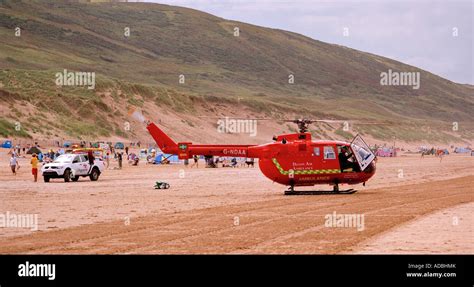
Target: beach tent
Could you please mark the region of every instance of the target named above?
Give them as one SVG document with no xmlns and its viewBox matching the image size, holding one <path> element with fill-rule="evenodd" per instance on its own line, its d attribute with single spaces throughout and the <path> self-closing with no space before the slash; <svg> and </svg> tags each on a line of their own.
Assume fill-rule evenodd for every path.
<svg viewBox="0 0 474 287">
<path fill-rule="evenodd" d="M 456 153 L 470 153 L 471 151 L 472 150 L 468 148 L 456 147 L 454 151 Z"/>
<path fill-rule="evenodd" d="M 396 155 L 396 150 L 392 148 L 378 148 L 376 152 L 375 153 L 376 156 L 381 157 L 395 157 Z"/>
<path fill-rule="evenodd" d="M 167 159 L 171 162 L 169 163 L 178 163 L 180 162 L 178 156 L 176 155 L 167 154 L 163 154 L 159 153 L 161 154 L 157 154 L 155 158 L 155 164 L 161 164 L 162 160 L 166 158 Z"/>
<path fill-rule="evenodd" d="M 36 155 L 42 154 L 41 150 L 37 147 L 34 146 L 30 148 L 27 152 L 27 154 L 34 154 L 32 153 L 38 154 Z"/>
<path fill-rule="evenodd" d="M 63 147 L 68 148 L 72 145 L 72 143 L 68 141 L 65 141 L 63 145 Z"/>
<path fill-rule="evenodd" d="M 12 146 L 12 141 L 10 140 L 6 140 L 6 142 L 5 140 L 1 146 L 3 148 L 9 149 L 12 148 L 13 144 Z"/>
<path fill-rule="evenodd" d="M 160 155 L 156 155 L 155 159 L 154 164 L 161 164 L 161 162 L 163 158 L 163 154 L 158 154 Z"/>
<path fill-rule="evenodd" d="M 148 151 L 145 149 L 141 149 L 139 153 L 140 160 L 141 159 L 146 159 L 148 155 Z"/>
<path fill-rule="evenodd" d="M 164 154 L 163 156 L 169 160 L 171 164 L 172 163 L 178 163 L 180 162 L 178 156 L 179 155 Z"/>
<path fill-rule="evenodd" d="M 105 143 L 99 143 L 99 148 L 105 150 L 105 151 L 109 151 L 110 149 L 110 145 Z"/>
<path fill-rule="evenodd" d="M 124 149 L 125 147 L 125 145 L 121 142 L 117 142 L 114 147 L 116 149 Z"/>
</svg>

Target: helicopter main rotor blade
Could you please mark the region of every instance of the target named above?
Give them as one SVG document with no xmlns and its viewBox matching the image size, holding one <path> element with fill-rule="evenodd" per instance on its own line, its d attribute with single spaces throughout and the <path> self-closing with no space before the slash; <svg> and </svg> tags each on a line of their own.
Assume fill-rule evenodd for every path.
<svg viewBox="0 0 474 287">
<path fill-rule="evenodd" d="M 216 116 L 198 116 L 198 118 L 214 119 L 218 120 L 227 118 L 231 119 L 242 120 L 270 120 L 277 121 L 277 119 L 265 118 L 248 118 L 242 117 L 224 116 L 220 116 L 222 117 Z"/>
<path fill-rule="evenodd" d="M 295 123 L 297 124 L 300 123 L 310 124 L 313 123 L 317 123 L 338 124 L 336 123 L 344 124 L 348 123 L 354 125 L 396 125 L 396 123 L 390 122 L 373 122 L 369 121 L 351 120 L 346 120 L 324 119 L 307 119 L 303 118 L 297 119 L 289 119 L 267 118 L 247 118 L 243 117 L 223 116 L 222 117 L 216 116 L 198 116 L 198 118 L 209 119 L 221 120 L 227 118 L 238 120 L 247 120 L 270 121 Z"/>
</svg>

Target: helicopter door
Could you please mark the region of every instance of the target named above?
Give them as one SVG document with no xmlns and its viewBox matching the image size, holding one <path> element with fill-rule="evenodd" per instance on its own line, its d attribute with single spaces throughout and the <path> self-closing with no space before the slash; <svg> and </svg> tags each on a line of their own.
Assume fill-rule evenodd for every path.
<svg viewBox="0 0 474 287">
<path fill-rule="evenodd" d="M 352 141 L 350 145 L 353 152 L 355 156 L 360 167 L 361 171 L 364 171 L 370 164 L 375 158 L 375 156 L 368 146 L 358 133 L 355 138 Z"/>
</svg>

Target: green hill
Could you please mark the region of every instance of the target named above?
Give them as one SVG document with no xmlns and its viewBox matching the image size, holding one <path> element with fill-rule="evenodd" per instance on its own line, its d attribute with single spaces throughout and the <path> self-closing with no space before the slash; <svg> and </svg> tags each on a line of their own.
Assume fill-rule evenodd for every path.
<svg viewBox="0 0 474 287">
<path fill-rule="evenodd" d="M 3 1 L 0 5 L 0 107 L 1 114 L 0 135 L 5 137 L 13 135 L 11 127 L 16 121 L 24 122 L 26 133 L 18 136 L 34 135 L 59 136 L 64 132 L 69 136 L 108 137 L 112 136 L 127 137 L 120 125 L 127 117 L 126 110 L 132 106 L 143 109 L 145 113 L 153 105 L 188 115 L 196 114 L 196 107 L 206 107 L 206 116 L 219 115 L 219 104 L 230 108 L 238 103 L 246 106 L 257 115 L 278 118 L 293 116 L 301 116 L 356 120 L 375 120 L 386 123 L 386 126 L 357 126 L 355 130 L 381 139 L 424 140 L 449 141 L 462 138 L 471 140 L 474 136 L 472 124 L 474 117 L 474 86 L 457 84 L 425 71 L 390 59 L 340 46 L 317 41 L 298 34 L 231 21 L 191 9 L 148 3 L 84 3 L 49 1 Z M 54 74 L 64 70 L 96 72 L 97 78 L 96 89 L 56 87 Z M 404 72 L 420 72 L 421 81 L 420 88 L 380 85 L 380 73 L 390 70 Z M 453 133 L 452 122 L 459 122 L 459 130 Z M 21 27 L 21 37 L 14 36 L 16 27 Z M 185 83 L 179 84 L 180 74 L 185 76 Z M 288 83 L 289 75 L 294 75 L 294 84 Z M 101 128 L 93 128 L 96 122 L 102 122 Z M 239 36 L 233 35 L 238 26 Z M 124 36 L 127 28 L 131 36 Z"/>
</svg>

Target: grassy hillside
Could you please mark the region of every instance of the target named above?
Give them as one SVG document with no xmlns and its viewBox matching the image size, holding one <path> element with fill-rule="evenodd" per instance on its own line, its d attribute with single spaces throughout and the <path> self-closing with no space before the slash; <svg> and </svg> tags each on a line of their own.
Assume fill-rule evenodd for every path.
<svg viewBox="0 0 474 287">
<path fill-rule="evenodd" d="M 0 87 L 1 127 L 19 121 L 23 122 L 27 133 L 61 136 L 64 131 L 68 136 L 93 137 L 125 136 L 120 126 L 127 120 L 126 109 L 133 106 L 146 110 L 152 105 L 187 115 L 196 115 L 195 106 L 204 107 L 208 116 L 219 115 L 219 104 L 230 108 L 236 103 L 243 104 L 258 115 L 270 117 L 297 116 L 324 117 L 354 120 L 375 120 L 390 123 L 386 126 L 357 126 L 352 133 L 361 132 L 381 139 L 426 140 L 450 141 L 460 137 L 473 139 L 474 91 L 473 86 L 456 84 L 425 71 L 382 57 L 336 45 L 328 44 L 290 32 L 264 28 L 223 19 L 196 10 L 148 3 L 66 3 L 43 1 L 3 1 L 0 5 Z M 56 87 L 53 74 L 64 70 L 96 72 L 97 76 L 96 89 L 92 91 L 84 88 Z M 421 85 L 419 91 L 405 86 L 380 86 L 380 73 L 390 70 L 403 72 L 416 71 L 421 73 Z M 342 138 L 350 136 L 338 127 L 325 127 Z M 1 128 L 3 137 L 11 134 L 11 128 Z M 452 132 L 452 122 L 459 122 L 459 131 Z M 21 37 L 15 37 L 15 27 L 21 27 Z M 288 83 L 289 74 L 295 75 L 295 84 Z M 179 84 L 179 75 L 185 75 L 185 84 Z M 240 36 L 234 36 L 234 27 L 239 27 Z M 130 28 L 130 37 L 124 36 L 125 28 Z M 98 122 L 102 123 L 99 129 L 93 126 Z"/>
</svg>

